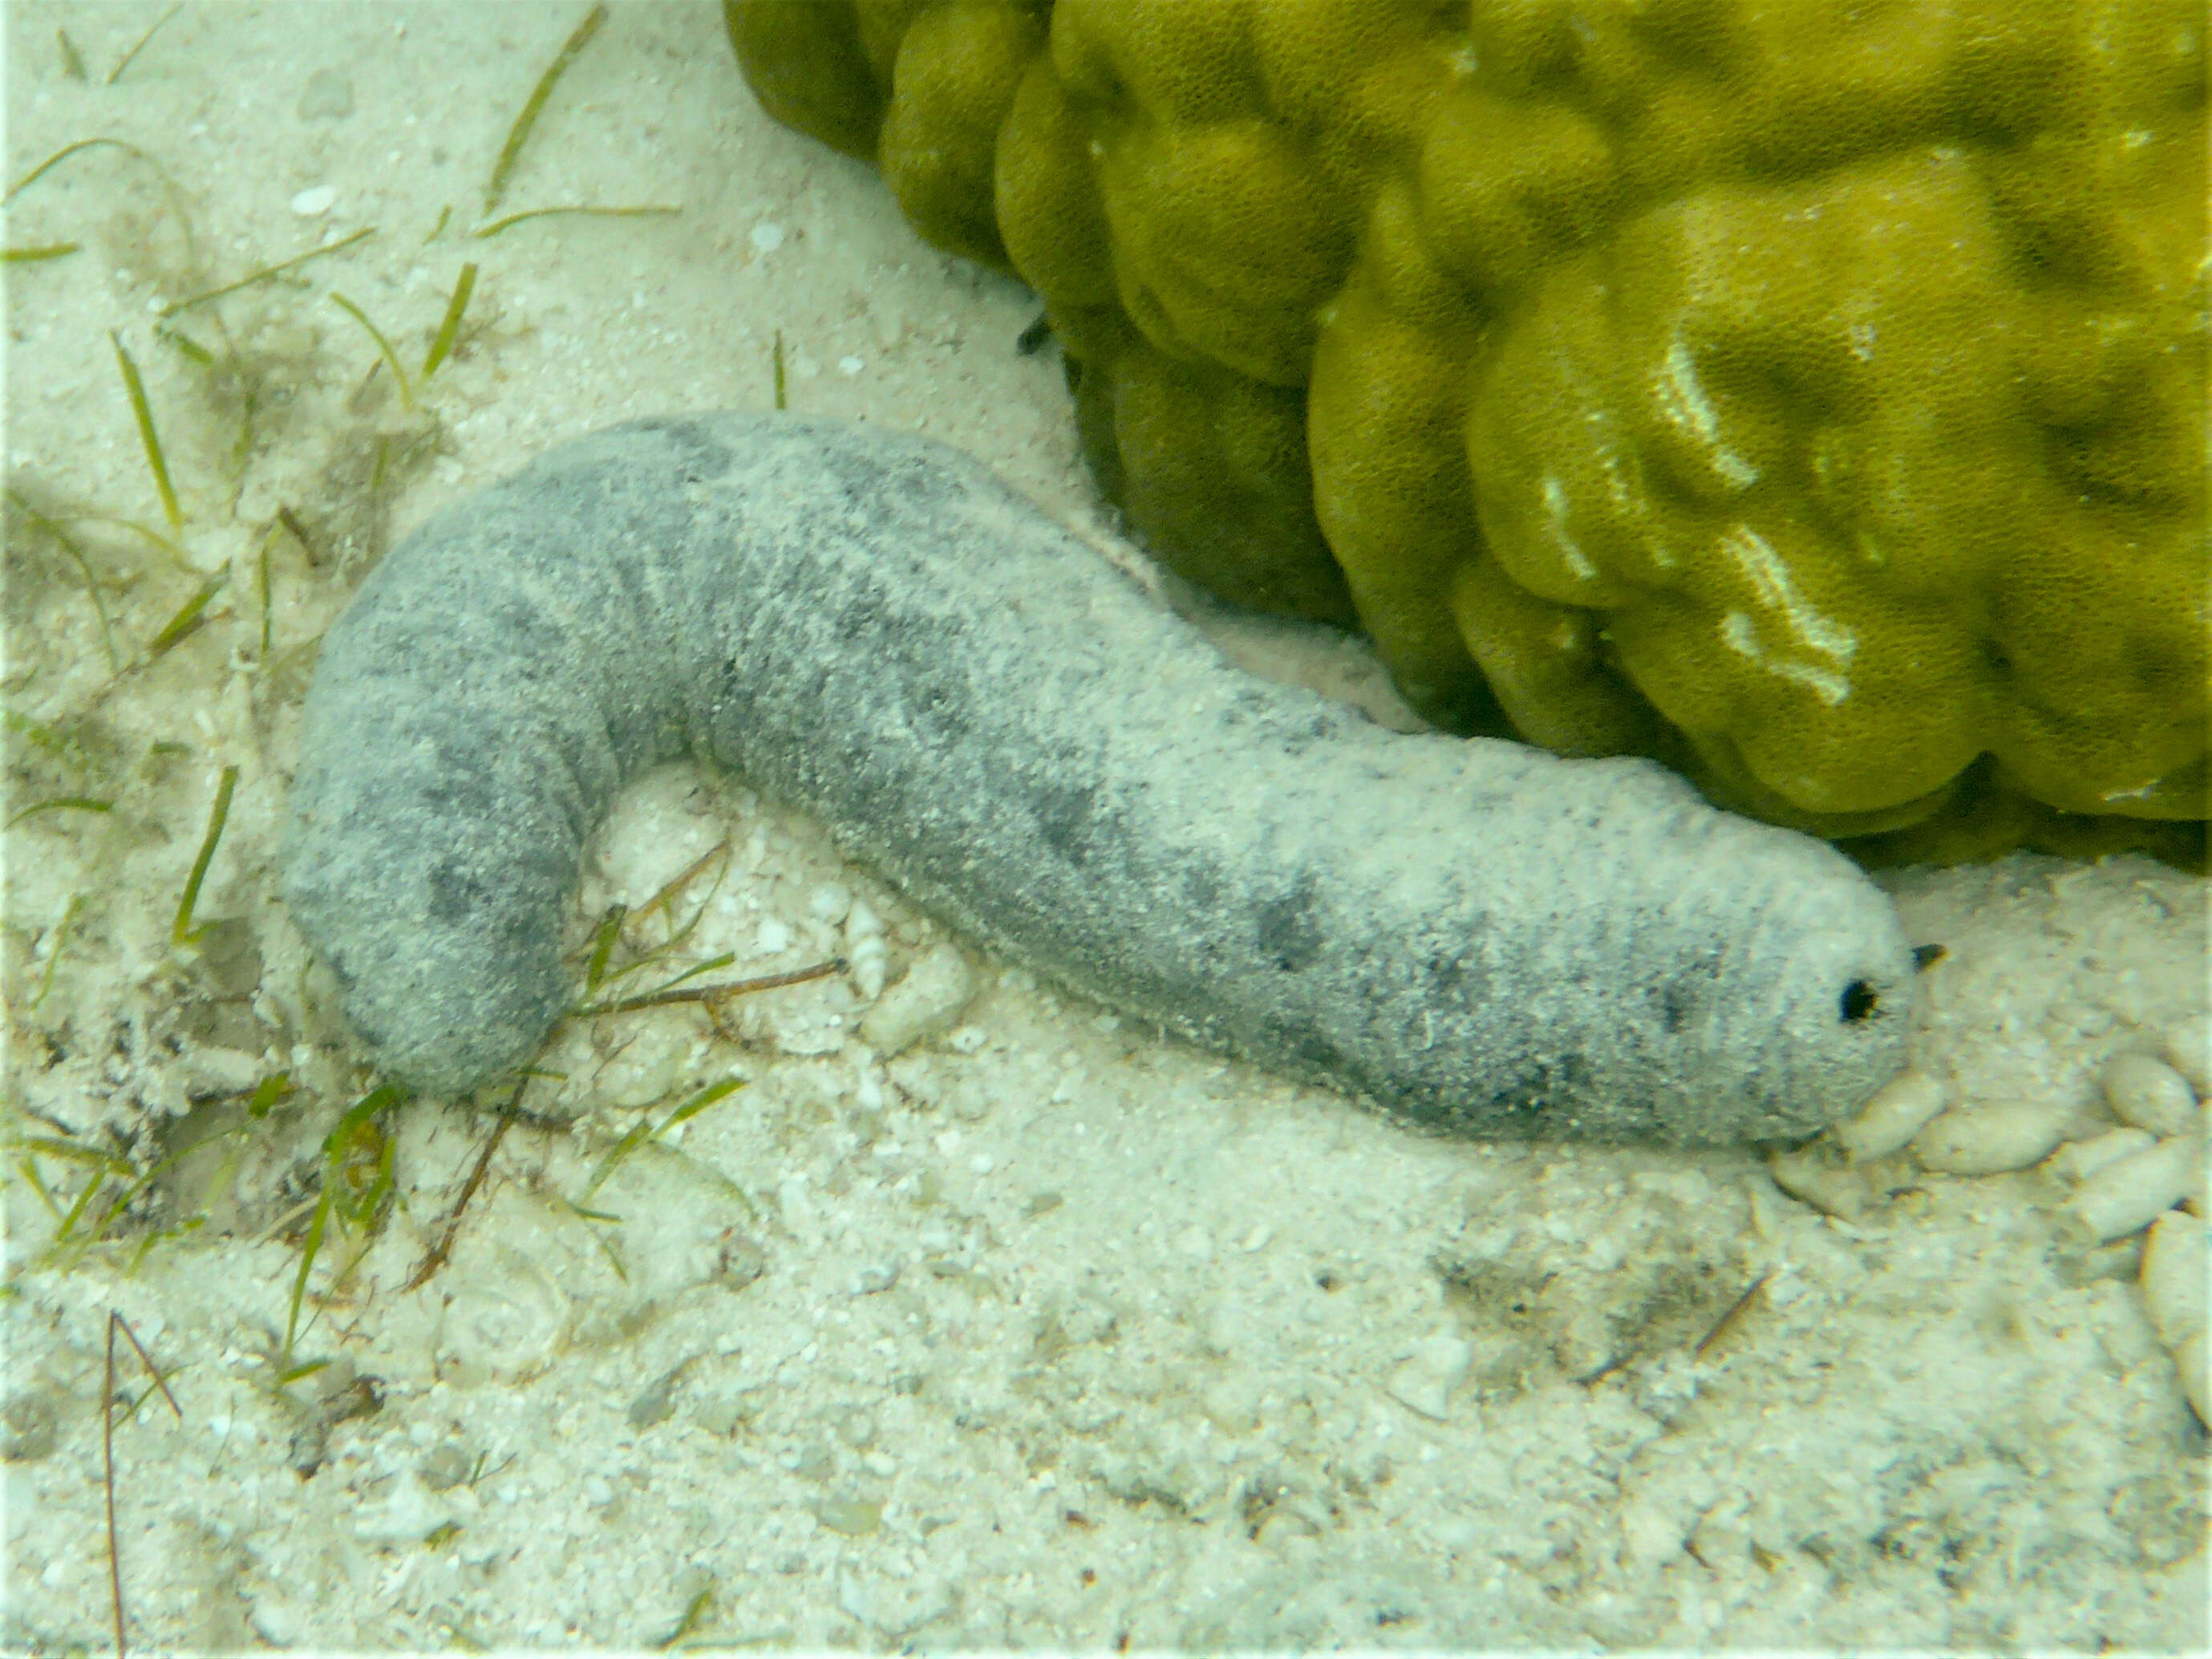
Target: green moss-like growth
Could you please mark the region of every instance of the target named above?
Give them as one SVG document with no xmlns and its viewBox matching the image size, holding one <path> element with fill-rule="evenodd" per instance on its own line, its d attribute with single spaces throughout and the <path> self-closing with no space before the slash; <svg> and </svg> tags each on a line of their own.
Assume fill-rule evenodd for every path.
<svg viewBox="0 0 2212 1659">
<path fill-rule="evenodd" d="M 1449 8 L 1405 0 L 865 0 L 825 7 L 725 0 L 742 64 L 770 112 L 882 164 L 909 216 L 933 241 L 1014 270 L 1039 291 L 1075 368 L 1083 429 L 1103 480 L 1169 564 L 1242 603 L 1340 617 L 1346 596 L 1414 705 L 1462 730 L 1494 718 L 1561 752 L 1656 754 L 1731 806 L 1901 857 L 1980 856 L 2015 844 L 2199 850 L 2212 797 L 2207 760 L 2205 46 L 2200 9 L 2167 0 L 1898 0 L 1850 6 L 1816 0 L 1480 0 Z"/>
</svg>

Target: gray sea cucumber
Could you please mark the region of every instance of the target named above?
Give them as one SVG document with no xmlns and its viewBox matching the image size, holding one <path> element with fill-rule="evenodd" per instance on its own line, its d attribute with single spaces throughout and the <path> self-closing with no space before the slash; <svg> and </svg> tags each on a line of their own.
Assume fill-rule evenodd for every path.
<svg viewBox="0 0 2212 1659">
<path fill-rule="evenodd" d="M 1900 1065 L 1913 964 L 1890 902 L 1846 860 L 1820 842 L 1720 813 L 1650 762 L 1559 760 L 1510 743 L 1391 733 L 1316 695 L 1250 678 L 1126 576 L 964 456 L 912 435 L 786 416 L 713 416 L 639 422 L 573 442 L 437 517 L 392 550 L 326 638 L 307 705 L 284 882 L 291 914 L 340 979 L 349 1018 L 386 1072 L 427 1094 L 456 1094 L 528 1059 L 573 996 L 559 951 L 584 844 L 626 778 L 647 763 L 693 753 L 734 769 L 770 796 L 820 816 L 841 846 L 978 945 L 1200 1044 L 1364 1095 L 1425 1121 L 1472 1133 L 1723 1141 L 1808 1134 L 1862 1103 Z"/>
</svg>

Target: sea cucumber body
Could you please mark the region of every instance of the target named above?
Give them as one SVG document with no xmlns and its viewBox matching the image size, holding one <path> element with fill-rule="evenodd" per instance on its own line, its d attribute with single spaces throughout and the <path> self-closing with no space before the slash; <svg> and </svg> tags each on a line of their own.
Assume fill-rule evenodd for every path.
<svg viewBox="0 0 2212 1659">
<path fill-rule="evenodd" d="M 307 708 L 284 889 L 292 914 L 343 982 L 348 1013 L 385 1070 L 425 1093 L 457 1093 L 527 1059 L 572 995 L 559 947 L 584 842 L 628 775 L 690 751 L 823 818 L 841 846 L 976 944 L 1198 1043 L 1369 1096 L 1419 1119 L 1466 1133 L 1721 1141 L 1807 1134 L 1861 1104 L 1900 1064 L 1912 963 L 1889 902 L 1832 848 L 1713 811 L 1680 781 L 1645 761 L 1561 761 L 1511 744 L 1391 733 L 1314 694 L 1252 679 L 1074 537 L 954 451 L 865 426 L 731 415 L 639 422 L 574 442 L 436 518 L 392 550 L 326 639 Z"/>
</svg>

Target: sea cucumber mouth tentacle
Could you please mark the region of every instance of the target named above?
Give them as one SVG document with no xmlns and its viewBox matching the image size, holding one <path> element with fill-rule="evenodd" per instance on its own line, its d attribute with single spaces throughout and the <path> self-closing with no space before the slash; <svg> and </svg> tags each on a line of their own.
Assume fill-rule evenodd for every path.
<svg viewBox="0 0 2212 1659">
<path fill-rule="evenodd" d="M 786 416 L 718 415 L 637 422 L 571 443 L 434 519 L 392 550 L 325 639 L 306 710 L 283 883 L 289 910 L 343 985 L 348 1016 L 385 1072 L 427 1095 L 458 1094 L 529 1058 L 571 1000 L 560 934 L 586 841 L 629 775 L 689 752 L 734 769 L 769 796 L 819 816 L 842 848 L 976 945 L 1200 1045 L 1364 1096 L 1429 1123 L 1470 1133 L 1720 1142 L 1807 1135 L 1854 1109 L 1901 1065 L 1913 960 L 1888 899 L 1825 843 L 1723 814 L 1650 762 L 1559 760 L 1507 742 L 1391 733 L 1314 694 L 1251 678 L 1091 550 L 963 455 L 913 435 Z"/>
</svg>

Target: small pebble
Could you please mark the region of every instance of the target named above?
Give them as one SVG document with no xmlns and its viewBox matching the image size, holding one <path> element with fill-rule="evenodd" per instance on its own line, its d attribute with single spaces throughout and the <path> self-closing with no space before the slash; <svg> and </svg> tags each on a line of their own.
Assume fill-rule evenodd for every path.
<svg viewBox="0 0 2212 1659">
<path fill-rule="evenodd" d="M 880 1523 L 882 1505 L 878 1503 L 848 1496 L 837 1496 L 826 1500 L 817 1511 L 817 1519 L 824 1528 L 845 1536 L 861 1537 L 874 1534 Z"/>
<path fill-rule="evenodd" d="M 843 921 L 846 954 L 854 988 L 863 1001 L 872 1002 L 881 995 L 888 977 L 889 948 L 883 936 L 882 921 L 864 899 L 850 899 Z"/>
<path fill-rule="evenodd" d="M 1858 1220 L 1873 1203 L 1875 1195 L 1871 1181 L 1861 1169 L 1838 1162 L 1833 1153 L 1816 1142 L 1808 1146 L 1771 1154 L 1766 1164 L 1771 1178 L 1785 1193 L 1825 1214 L 1849 1222 Z"/>
<path fill-rule="evenodd" d="M 313 73 L 306 82 L 295 112 L 301 121 L 319 119 L 341 119 L 354 113 L 355 94 L 349 78 L 336 69 L 324 69 Z"/>
<path fill-rule="evenodd" d="M 2178 1070 L 2155 1057 L 2136 1052 L 2117 1054 L 2106 1066 L 2101 1080 L 2105 1097 L 2114 1115 L 2125 1123 L 2161 1137 L 2185 1133 L 2197 1126 L 2199 1113 L 2191 1085 Z"/>
<path fill-rule="evenodd" d="M 2141 1230 L 2197 1189 L 2200 1177 L 2203 1146 L 2195 1137 L 2172 1137 L 2105 1165 L 2082 1182 L 2063 1206 L 2075 1221 L 2099 1243 L 2120 1238 Z"/>
<path fill-rule="evenodd" d="M 2184 1391 L 2200 1422 L 2212 1427 L 2212 1334 L 2202 1327 L 2175 1346 L 2173 1355 Z"/>
<path fill-rule="evenodd" d="M 2068 1115 L 2063 1106 L 2017 1104 L 1948 1110 L 1934 1118 L 1911 1141 L 1911 1148 L 1926 1169 L 1956 1175 L 1987 1175 L 2021 1169 L 2041 1161 L 2059 1145 Z"/>
<path fill-rule="evenodd" d="M 2188 1081 L 2201 1097 L 2212 1097 L 2212 1013 L 2197 1015 L 2169 1026 L 2162 1035 L 2166 1059 Z"/>
<path fill-rule="evenodd" d="M 779 1206 L 786 1224 L 792 1231 L 804 1237 L 811 1233 L 815 1222 L 815 1208 L 809 1194 L 805 1172 L 793 1171 L 784 1176 L 777 1188 Z"/>
<path fill-rule="evenodd" d="M 2152 1147 L 2157 1138 L 2144 1130 L 2129 1126 L 2063 1146 L 2046 1161 L 2045 1169 L 2064 1179 L 2078 1184 L 2112 1162 Z"/>
<path fill-rule="evenodd" d="M 1949 1103 L 1949 1090 L 1943 1082 L 1919 1070 L 1908 1070 L 1880 1090 L 1860 1114 L 1834 1127 L 1833 1138 L 1853 1162 L 1867 1162 L 1899 1151 Z"/>
<path fill-rule="evenodd" d="M 2150 1230 L 2140 1269 L 2140 1283 L 2153 1326 L 2178 1363 L 2184 1392 L 2201 1421 L 2212 1425 L 2212 1370 L 2208 1369 L 2208 1281 L 2212 1279 L 2212 1247 L 2204 1222 L 2176 1209 L 2160 1216 Z"/>
<path fill-rule="evenodd" d="M 847 960 L 854 989 L 862 1001 L 872 1003 L 882 995 L 888 974 L 889 950 L 881 935 L 868 935 L 848 945 Z"/>
<path fill-rule="evenodd" d="M 1229 1435 L 1244 1435 L 1255 1431 L 1261 1421 L 1260 1385 L 1255 1378 L 1243 1375 L 1233 1375 L 1211 1385 L 1201 1396 L 1201 1411 L 1215 1426 Z"/>
<path fill-rule="evenodd" d="M 334 187 L 325 185 L 302 190 L 291 198 L 289 204 L 291 211 L 301 217 L 317 217 L 329 212 L 336 204 L 337 193 Z"/>
<path fill-rule="evenodd" d="M 852 1284 L 852 1294 L 862 1296 L 878 1294 L 889 1291 L 898 1282 L 902 1265 L 896 1260 L 865 1267 L 855 1275 Z"/>
<path fill-rule="evenodd" d="M 2148 1311 L 2161 1340 L 2172 1347 L 2212 1321 L 2212 1239 L 2203 1221 L 2175 1209 L 2160 1215 L 2149 1231 L 2139 1273 Z"/>
<path fill-rule="evenodd" d="M 688 1365 L 688 1361 L 670 1369 L 639 1395 L 629 1406 L 626 1416 L 629 1426 L 634 1429 L 649 1428 L 666 1420 L 672 1413 L 675 1391 Z"/>
<path fill-rule="evenodd" d="M 758 1280 L 765 1273 L 768 1262 L 764 1249 L 752 1239 L 732 1229 L 719 1243 L 715 1270 L 711 1281 L 731 1291 L 741 1291 Z"/>
<path fill-rule="evenodd" d="M 1385 1387 L 1391 1396 L 1421 1415 L 1440 1422 L 1448 1417 L 1449 1394 L 1471 1370 L 1474 1352 L 1470 1344 L 1453 1333 L 1441 1332 L 1418 1344 L 1413 1354 L 1394 1370 Z"/>
<path fill-rule="evenodd" d="M 861 1038 L 878 1054 L 888 1056 L 898 1054 L 919 1040 L 949 1030 L 973 998 L 977 988 L 973 971 L 957 948 L 942 943 L 917 959 L 902 979 L 883 993 L 860 1024 Z"/>
<path fill-rule="evenodd" d="M 725 1437 L 734 1435 L 748 1425 L 757 1420 L 766 1408 L 765 1391 L 756 1387 L 708 1394 L 701 1398 L 695 1407 L 693 1415 L 701 1428 L 710 1434 Z"/>
<path fill-rule="evenodd" d="M 466 1481 L 476 1467 L 476 1462 L 465 1447 L 457 1443 L 448 1442 L 435 1448 L 424 1457 L 417 1469 L 418 1478 L 432 1492 L 446 1492 Z"/>
<path fill-rule="evenodd" d="M 61 1413 L 52 1389 L 34 1389 L 15 1394 L 0 1410 L 0 1459 L 11 1463 L 34 1463 L 52 1455 L 58 1442 L 57 1426 Z"/>
</svg>

